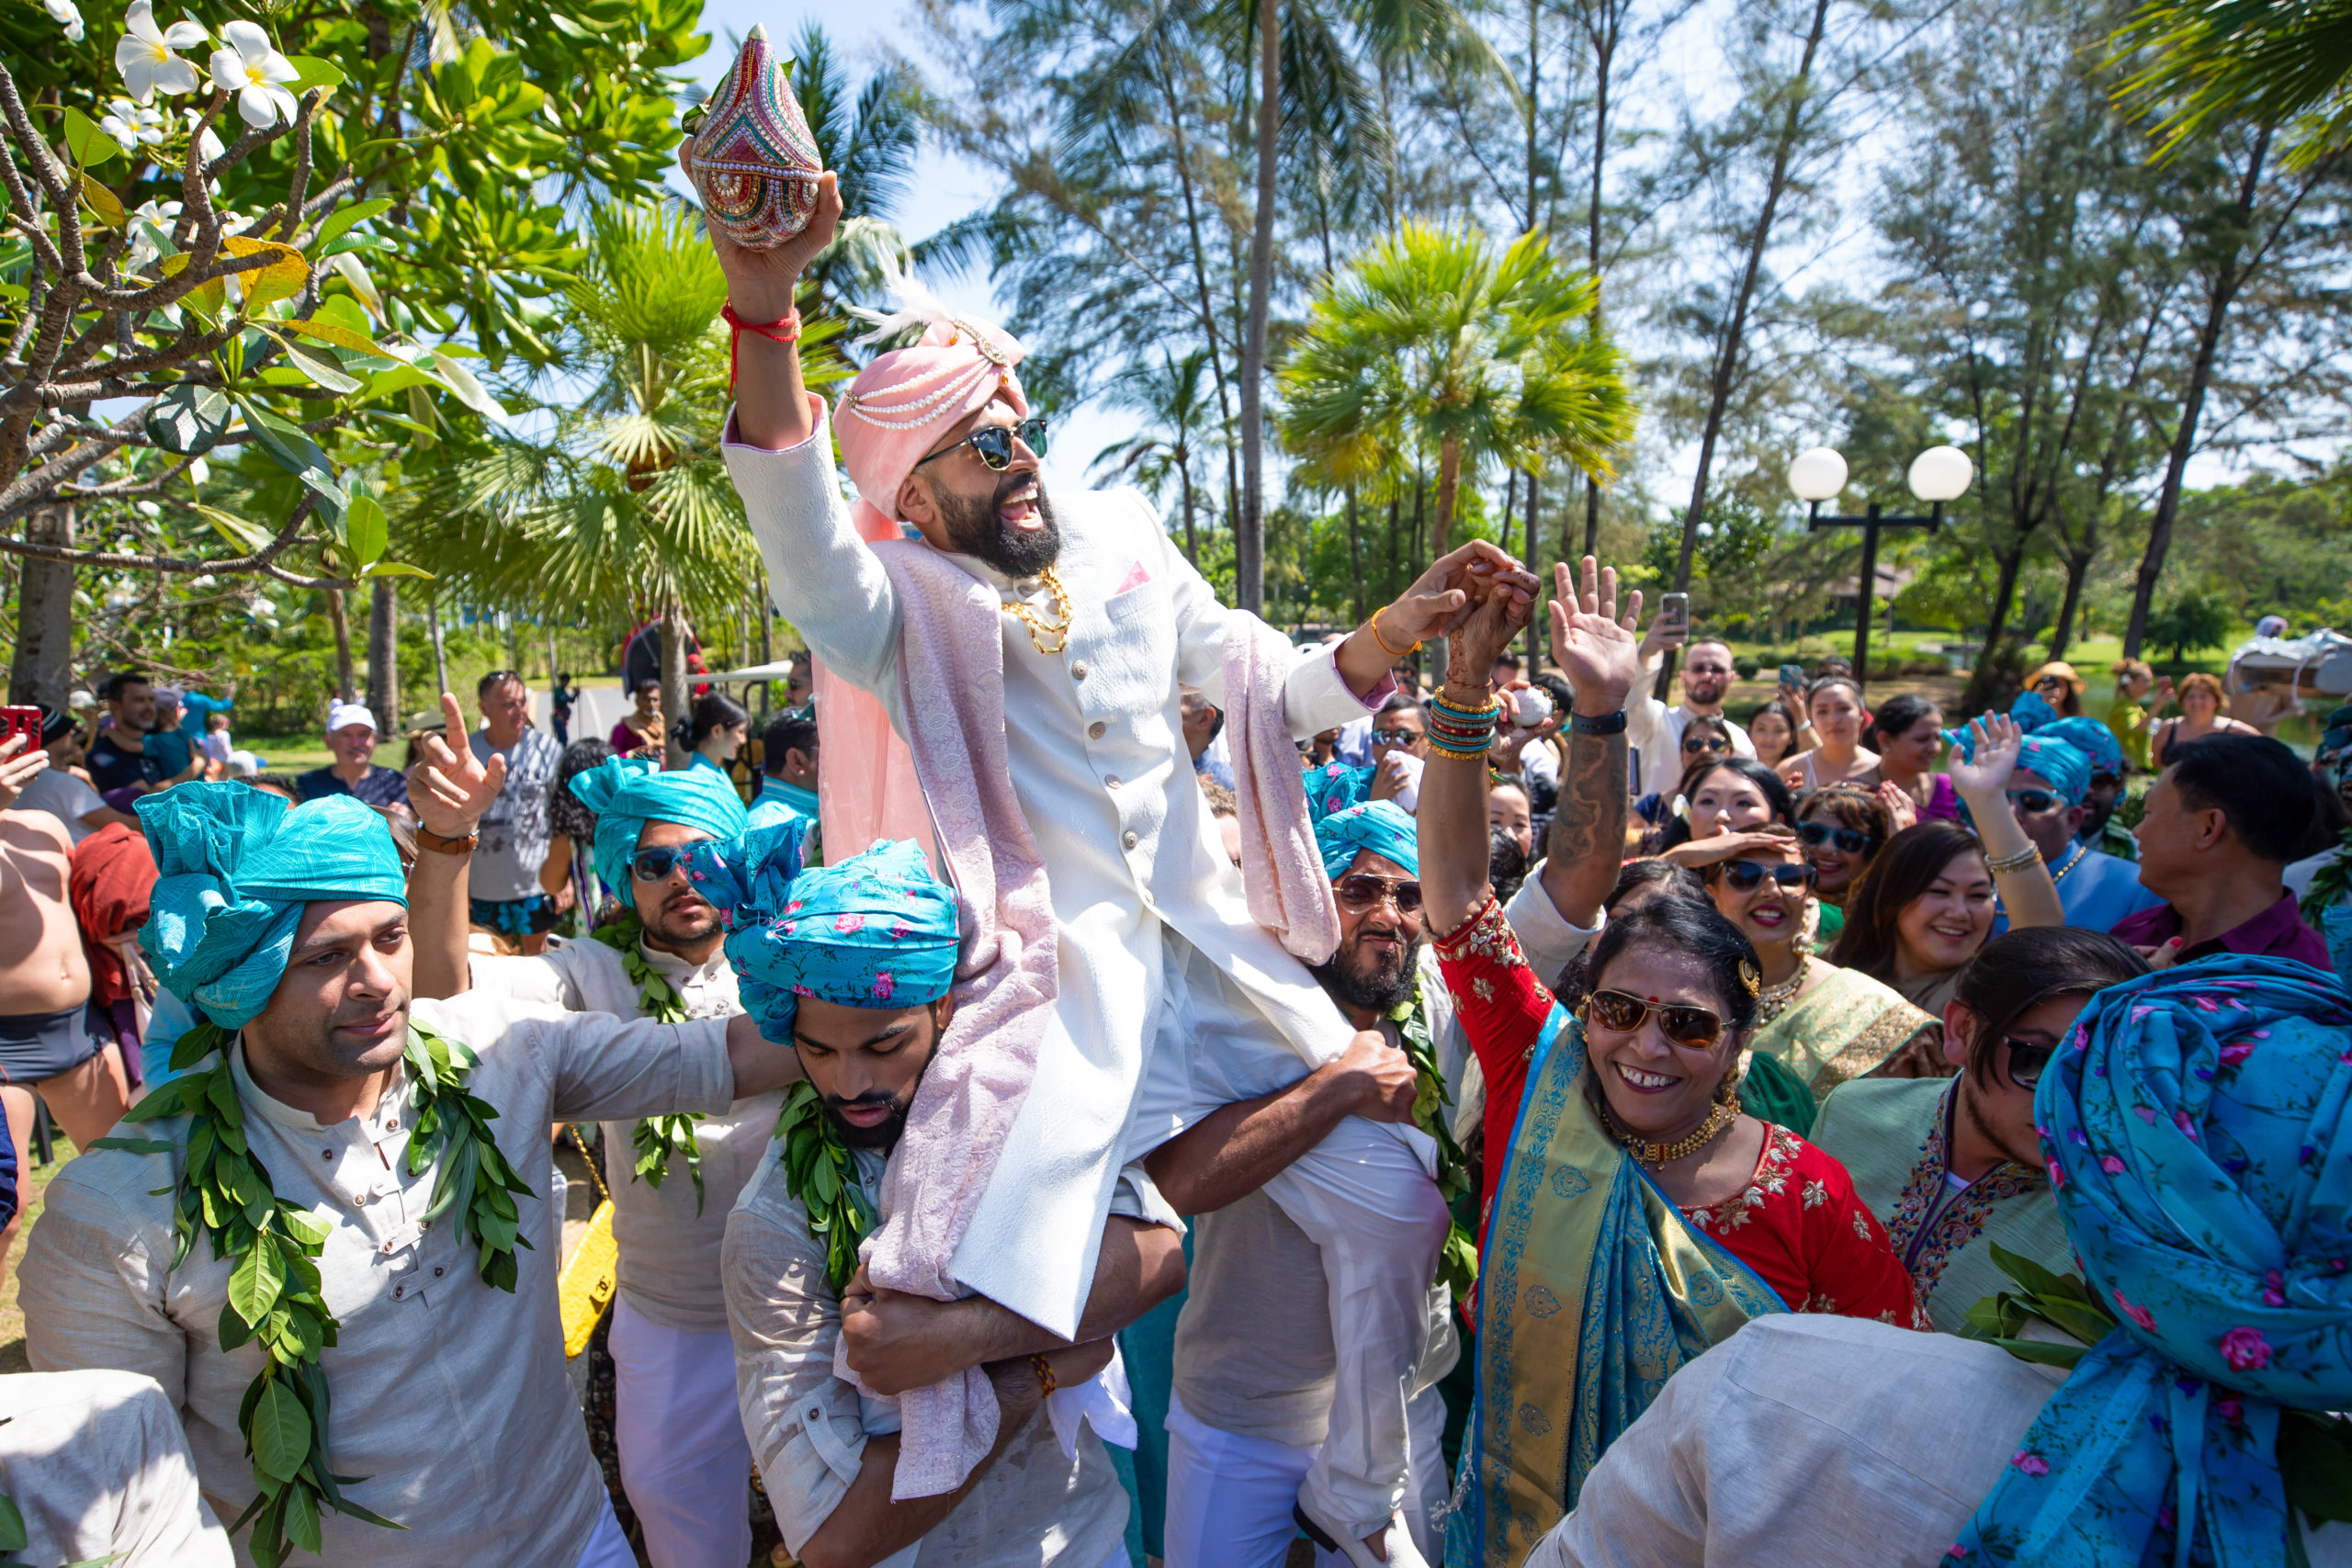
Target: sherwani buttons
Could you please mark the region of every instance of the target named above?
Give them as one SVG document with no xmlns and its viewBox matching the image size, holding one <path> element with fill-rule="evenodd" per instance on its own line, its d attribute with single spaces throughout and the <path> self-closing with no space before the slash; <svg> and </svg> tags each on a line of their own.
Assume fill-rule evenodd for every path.
<svg viewBox="0 0 2352 1568">
<path fill-rule="evenodd" d="M 1108 788 L 1114 790 L 1120 787 L 1122 781 L 1116 774 L 1105 775 L 1105 784 Z"/>
<path fill-rule="evenodd" d="M 1078 681 L 1082 681 L 1086 679 L 1089 671 L 1087 664 L 1082 660 L 1075 660 L 1070 667 L 1071 679 Z"/>
<path fill-rule="evenodd" d="M 1089 738 L 1094 739 L 1100 739 L 1106 734 L 1107 725 L 1102 721 L 1096 721 L 1090 725 L 1088 731 Z"/>
<path fill-rule="evenodd" d="M 1135 851 L 1139 845 L 1139 835 L 1135 831 L 1131 829 L 1124 833 L 1122 837 L 1122 843 L 1124 848 L 1128 851 Z"/>
</svg>

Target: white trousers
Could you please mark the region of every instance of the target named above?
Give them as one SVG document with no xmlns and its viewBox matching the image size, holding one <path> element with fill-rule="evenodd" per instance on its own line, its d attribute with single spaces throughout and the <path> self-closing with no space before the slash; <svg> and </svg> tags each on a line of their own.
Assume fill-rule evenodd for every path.
<svg viewBox="0 0 2352 1568">
<path fill-rule="evenodd" d="M 597 1528 L 579 1560 L 578 1568 L 638 1568 L 636 1558 L 608 1502 L 604 1509 Z"/>
<path fill-rule="evenodd" d="M 1170 1435 L 1163 1551 L 1166 1568 L 1282 1568 L 1296 1530 L 1291 1509 L 1319 1450 L 1224 1432 L 1199 1422 L 1173 1397 L 1165 1425 Z M 1423 1556 L 1434 1562 L 1442 1558 L 1430 1517 L 1446 1495 L 1442 1446 L 1445 1417 L 1443 1401 L 1433 1386 L 1414 1397 L 1410 1405 L 1408 1483 L 1403 1507 L 1409 1533 Z M 1314 1556 L 1318 1568 L 1344 1568 L 1345 1557 L 1318 1548 Z"/>
<path fill-rule="evenodd" d="M 1442 1303 L 1432 1300 L 1431 1280 L 1451 1221 L 1432 1179 L 1433 1145 L 1417 1130 L 1351 1117 L 1263 1189 L 1318 1248 L 1328 1286 L 1337 1364 L 1328 1436 L 1297 1488 L 1298 1499 L 1327 1526 L 1364 1539 L 1381 1530 L 1406 1500 L 1408 1440 L 1408 1407 L 1432 1339 L 1444 1333 Z M 1130 1159 L 1219 1106 L 1274 1091 L 1296 1081 L 1306 1070 L 1238 988 L 1180 937 L 1169 934 L 1164 1010 L 1138 1100 Z"/>
<path fill-rule="evenodd" d="M 652 1568 L 741 1568 L 750 1558 L 749 1487 L 752 1461 L 737 1400 L 733 1348 L 729 1332 L 680 1330 L 653 1323 L 616 1297 L 607 1347 L 616 1365 L 616 1438 L 622 1483 L 639 1521 Z"/>
</svg>

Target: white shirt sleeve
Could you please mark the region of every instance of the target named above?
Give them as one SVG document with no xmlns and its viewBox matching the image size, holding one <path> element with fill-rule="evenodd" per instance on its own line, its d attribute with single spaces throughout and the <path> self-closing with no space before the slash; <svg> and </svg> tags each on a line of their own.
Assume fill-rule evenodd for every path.
<svg viewBox="0 0 2352 1568">
<path fill-rule="evenodd" d="M 1596 926 L 1588 930 L 1568 922 L 1560 915 L 1543 882 L 1539 861 L 1503 911 L 1531 967 L 1546 986 L 1552 986 L 1566 968 L 1606 926 L 1605 910 Z"/>
</svg>

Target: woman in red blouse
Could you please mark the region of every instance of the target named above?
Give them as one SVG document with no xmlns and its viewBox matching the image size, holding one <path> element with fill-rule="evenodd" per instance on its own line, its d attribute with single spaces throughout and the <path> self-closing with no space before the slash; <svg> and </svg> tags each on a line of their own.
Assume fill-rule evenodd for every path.
<svg viewBox="0 0 2352 1568">
<path fill-rule="evenodd" d="M 1566 1508 L 1605 1445 L 1646 1407 L 1671 1371 L 1761 1312 L 1826 1311 L 1926 1328 L 1908 1276 L 1842 1166 L 1791 1132 L 1739 1112 L 1736 1089 L 1741 1043 L 1756 1019 L 1762 973 L 1748 938 L 1707 903 L 1665 897 L 1610 923 L 1584 959 L 1591 990 L 1572 1017 L 1530 969 L 1487 883 L 1485 761 L 1431 746 L 1417 813 L 1426 918 L 1458 1016 L 1487 1078 L 1486 1179 L 1478 1329 L 1478 1410 L 1472 1426 L 1476 1504 L 1464 1511 L 1448 1559 L 1512 1564 Z M 1572 813 L 1601 793 L 1575 785 L 1588 772 L 1602 773 L 1622 800 L 1625 776 L 1623 702 L 1641 671 L 1633 631 L 1639 596 L 1620 622 L 1612 579 L 1587 558 L 1582 601 L 1571 599 L 1565 566 L 1552 613 L 1555 659 L 1577 693 L 1561 810 Z M 1499 585 L 1473 608 L 1453 643 L 1442 704 L 1459 714 L 1487 705 L 1486 671 L 1530 615 L 1524 600 Z M 1587 836 L 1594 886 L 1613 871 L 1621 843 L 1596 830 Z M 1603 826 L 1568 818 L 1567 832 Z M 1458 737 L 1464 721 L 1439 714 Z"/>
</svg>

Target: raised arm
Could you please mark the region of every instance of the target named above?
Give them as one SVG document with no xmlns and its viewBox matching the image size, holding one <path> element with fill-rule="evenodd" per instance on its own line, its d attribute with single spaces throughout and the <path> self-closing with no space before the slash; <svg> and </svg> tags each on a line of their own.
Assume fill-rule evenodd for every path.
<svg viewBox="0 0 2352 1568">
<path fill-rule="evenodd" d="M 2019 758 L 2023 735 L 2009 716 L 1995 714 L 1972 720 L 1973 761 L 1954 755 L 1947 766 L 1959 795 L 1969 809 L 2011 928 L 2065 925 L 2064 909 L 2046 862 L 2016 820 L 2007 799 L 2007 784 Z"/>
<path fill-rule="evenodd" d="M 486 766 L 472 754 L 462 713 L 453 694 L 444 693 L 441 697 L 445 722 L 444 734 L 422 738 L 424 757 L 408 780 L 409 801 L 420 823 L 419 852 L 408 880 L 410 941 L 414 944 L 413 996 L 425 998 L 445 998 L 470 988 L 469 953 L 470 841 L 480 819 L 503 788 L 505 760 L 494 754 Z"/>
<path fill-rule="evenodd" d="M 1457 760 L 1432 746 L 1424 770 L 1416 816 L 1427 930 L 1435 934 L 1453 933 L 1492 896 L 1489 882 L 1488 773 L 1485 756 Z M 1442 697 L 1449 705 L 1474 711 L 1492 701 L 1487 675 L 1496 658 L 1532 619 L 1538 585 L 1532 574 L 1519 570 L 1488 582 L 1471 615 L 1452 637 Z"/>
<path fill-rule="evenodd" d="M 1571 723 L 1568 752 L 1540 879 L 1557 913 L 1573 927 L 1594 926 L 1622 864 L 1628 806 L 1629 730 L 1596 736 Z M 1554 660 L 1572 684 L 1575 718 L 1605 725 L 1627 705 L 1645 669 L 1633 632 L 1643 603 L 1639 590 L 1628 594 L 1621 618 L 1615 570 L 1599 570 L 1594 557 L 1585 557 L 1579 591 L 1572 593 L 1566 563 L 1554 567 L 1557 597 L 1550 605 Z"/>
</svg>

